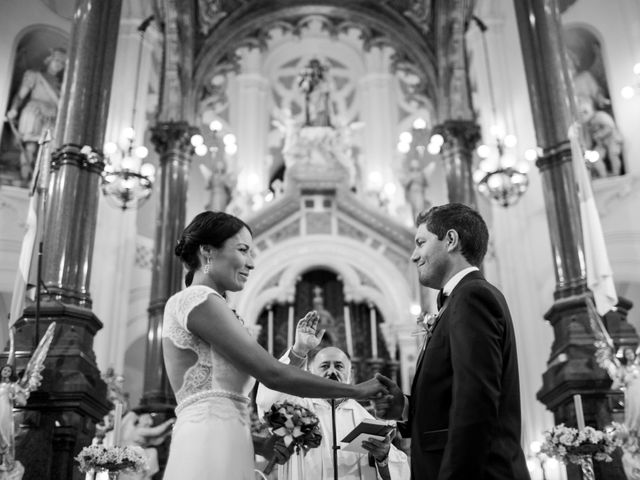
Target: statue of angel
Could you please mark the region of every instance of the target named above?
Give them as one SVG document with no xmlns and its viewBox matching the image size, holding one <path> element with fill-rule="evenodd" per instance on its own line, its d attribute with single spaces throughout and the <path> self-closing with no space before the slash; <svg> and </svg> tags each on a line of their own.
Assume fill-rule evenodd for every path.
<svg viewBox="0 0 640 480">
<path fill-rule="evenodd" d="M 198 167 L 206 183 L 206 190 L 209 190 L 209 200 L 204 209 L 215 211 L 225 211 L 232 198 L 233 191 L 235 187 L 237 179 L 232 172 L 228 171 L 227 164 L 224 159 L 218 158 L 213 159 L 212 169 L 202 164 Z"/>
<path fill-rule="evenodd" d="M 0 371 L 0 480 L 20 480 L 24 472 L 24 468 L 15 457 L 15 437 L 13 411 L 14 406 L 24 406 L 31 392 L 39 388 L 42 379 L 41 372 L 44 367 L 44 363 L 55 332 L 55 322 L 52 322 L 43 336 L 31 357 L 21 378 L 18 377 L 15 371 L 15 350 L 13 329 L 10 330 L 10 349 L 8 361 Z"/>
</svg>

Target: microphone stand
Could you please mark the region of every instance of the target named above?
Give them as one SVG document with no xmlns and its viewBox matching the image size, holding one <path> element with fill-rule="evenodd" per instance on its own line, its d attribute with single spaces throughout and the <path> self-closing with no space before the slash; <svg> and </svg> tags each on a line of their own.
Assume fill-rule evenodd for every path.
<svg viewBox="0 0 640 480">
<path fill-rule="evenodd" d="M 340 448 L 337 444 L 336 422 L 335 409 L 336 408 L 335 403 L 335 399 L 331 399 L 330 404 L 331 402 L 331 409 L 332 431 L 333 435 L 332 436 L 333 463 L 334 475 L 334 480 L 338 480 L 338 468 L 337 453 Z"/>
</svg>

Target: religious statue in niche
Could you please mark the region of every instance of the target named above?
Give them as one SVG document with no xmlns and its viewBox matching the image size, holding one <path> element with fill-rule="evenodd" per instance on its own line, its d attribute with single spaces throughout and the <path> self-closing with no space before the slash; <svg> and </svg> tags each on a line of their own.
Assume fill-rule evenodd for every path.
<svg viewBox="0 0 640 480">
<path fill-rule="evenodd" d="M 568 63 L 573 83 L 578 119 L 582 126 L 582 140 L 585 150 L 590 150 L 597 153 L 588 164 L 593 178 L 621 175 L 625 172 L 623 157 L 623 139 L 614 119 L 603 61 L 600 43 L 592 33 L 581 27 L 565 29 L 565 40 L 567 44 L 568 56 Z"/>
<path fill-rule="evenodd" d="M 44 363 L 55 332 L 55 323 L 52 322 L 34 350 L 22 376 L 18 377 L 15 368 L 15 350 L 13 338 L 13 329 L 10 330 L 10 350 L 7 363 L 0 370 L 0 480 L 20 480 L 24 473 L 24 466 L 15 458 L 15 422 L 13 412 L 14 406 L 25 406 L 31 392 L 39 388 L 42 379 L 41 372 L 44 367 Z"/>
<path fill-rule="evenodd" d="M 23 182 L 28 182 L 32 174 L 38 147 L 38 141 L 48 128 L 53 135 L 61 91 L 62 79 L 67 57 L 65 49 L 55 48 L 44 60 L 44 69 L 39 70 L 33 69 L 26 70 L 23 75 L 17 92 L 11 102 L 6 117 L 16 140 L 20 147 L 20 177 Z"/>
</svg>

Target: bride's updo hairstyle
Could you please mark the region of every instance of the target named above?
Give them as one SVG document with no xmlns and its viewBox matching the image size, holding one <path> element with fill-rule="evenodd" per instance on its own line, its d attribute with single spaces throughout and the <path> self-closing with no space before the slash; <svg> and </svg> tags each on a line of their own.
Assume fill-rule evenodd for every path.
<svg viewBox="0 0 640 480">
<path fill-rule="evenodd" d="M 185 229 L 182 234 L 174 250 L 176 256 L 178 256 L 188 270 L 185 276 L 185 282 L 186 286 L 190 286 L 193 280 L 194 273 L 200 266 L 200 261 L 198 257 L 198 253 L 200 245 L 210 245 L 217 249 L 221 248 L 224 244 L 226 240 L 235 235 L 245 227 L 252 234 L 250 227 L 244 222 L 235 216 L 222 212 L 205 211 L 197 215 Z"/>
</svg>

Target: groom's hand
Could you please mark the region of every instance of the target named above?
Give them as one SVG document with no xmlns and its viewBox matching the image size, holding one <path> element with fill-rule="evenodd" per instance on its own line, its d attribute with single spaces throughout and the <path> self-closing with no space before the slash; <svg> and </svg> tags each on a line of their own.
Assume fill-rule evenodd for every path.
<svg viewBox="0 0 640 480">
<path fill-rule="evenodd" d="M 390 379 L 380 374 L 376 374 L 376 379 L 385 386 L 389 393 L 378 398 L 374 402 L 375 413 L 379 418 L 390 419 L 400 419 L 404 408 L 405 398 L 400 387 Z"/>
</svg>

